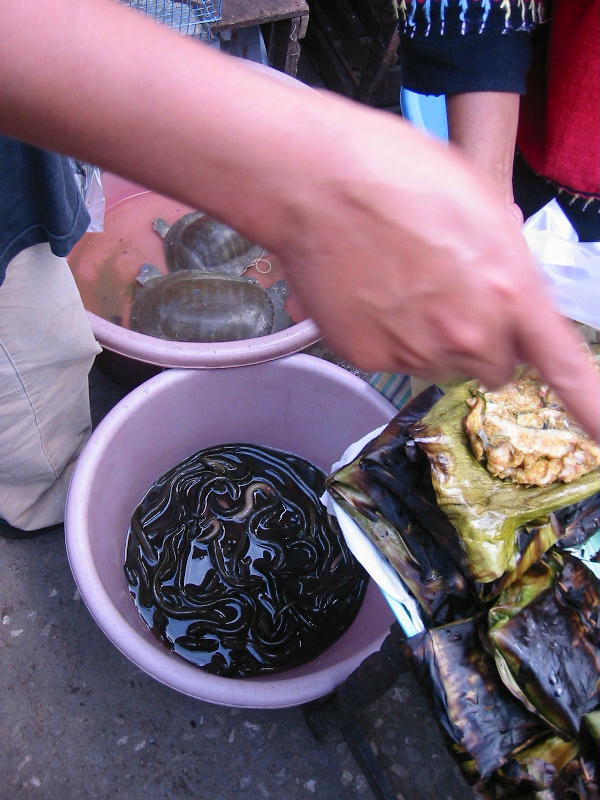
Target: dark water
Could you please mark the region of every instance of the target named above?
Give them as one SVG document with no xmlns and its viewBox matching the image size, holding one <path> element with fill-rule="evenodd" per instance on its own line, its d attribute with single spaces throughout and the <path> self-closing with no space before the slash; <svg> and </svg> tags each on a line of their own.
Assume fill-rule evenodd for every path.
<svg viewBox="0 0 600 800">
<path fill-rule="evenodd" d="M 234 678 L 275 672 L 307 662 L 331 645 L 351 624 L 361 604 L 368 579 L 347 548 L 338 527 L 319 500 L 325 488 L 325 474 L 305 460 L 286 452 L 248 444 L 228 444 L 200 451 L 162 476 L 148 491 L 132 517 L 127 543 L 125 574 L 138 611 L 150 629 L 172 651 L 212 673 Z"/>
</svg>

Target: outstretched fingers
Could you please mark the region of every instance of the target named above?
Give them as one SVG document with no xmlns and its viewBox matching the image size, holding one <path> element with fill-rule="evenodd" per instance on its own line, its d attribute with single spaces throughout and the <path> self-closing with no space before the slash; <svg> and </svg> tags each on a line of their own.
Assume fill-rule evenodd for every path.
<svg viewBox="0 0 600 800">
<path fill-rule="evenodd" d="M 544 297 L 531 313 L 522 315 L 518 323 L 518 340 L 523 359 L 536 368 L 547 383 L 552 386 L 565 406 L 580 422 L 596 441 L 600 441 L 600 373 L 594 366 L 570 323 L 559 315 Z"/>
</svg>

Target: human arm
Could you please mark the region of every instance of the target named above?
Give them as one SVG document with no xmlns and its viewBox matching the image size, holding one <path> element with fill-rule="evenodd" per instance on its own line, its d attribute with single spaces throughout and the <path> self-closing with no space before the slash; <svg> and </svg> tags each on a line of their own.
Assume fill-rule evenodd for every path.
<svg viewBox="0 0 600 800">
<path fill-rule="evenodd" d="M 488 92 L 480 91 L 454 94 L 448 95 L 446 99 L 449 139 L 464 151 L 466 155 L 492 178 L 500 188 L 507 205 L 519 222 L 523 222 L 522 214 L 514 202 L 513 185 L 513 166 L 519 113 L 520 95 L 514 92 Z"/>
<path fill-rule="evenodd" d="M 520 96 L 526 90 L 526 78 L 531 60 L 531 32 L 544 17 L 544 2 L 540 0 L 524 5 L 515 0 L 493 5 L 487 10 L 485 4 L 470 0 L 464 3 L 446 6 L 442 20 L 440 3 L 436 0 L 429 4 L 430 12 L 428 17 L 422 4 L 415 7 L 414 0 L 407 0 L 401 20 L 403 71 L 403 82 L 406 87 L 423 94 L 446 94 L 449 138 L 498 183 L 514 216 L 522 223 L 522 214 L 514 202 L 512 183 L 513 164 L 519 114 Z"/>
<path fill-rule="evenodd" d="M 33 143 L 76 155 L 213 214 L 280 255 L 294 292 L 337 352 L 360 366 L 441 378 L 474 374 L 492 387 L 508 378 L 517 360 L 529 360 L 557 389 L 570 407 L 597 436 L 600 389 L 571 329 L 553 310 L 541 286 L 526 245 L 506 215 L 497 188 L 456 153 L 426 139 L 393 115 L 369 110 L 330 94 L 289 87 L 193 41 L 186 41 L 108 0 L 74 4 L 69 0 L 0 0 L 3 22 L 0 56 L 0 130 Z"/>
</svg>

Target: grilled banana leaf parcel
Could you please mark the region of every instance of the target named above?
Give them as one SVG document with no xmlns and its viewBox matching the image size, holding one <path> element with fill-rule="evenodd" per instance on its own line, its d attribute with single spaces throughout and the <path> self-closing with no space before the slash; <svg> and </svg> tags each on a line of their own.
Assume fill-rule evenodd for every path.
<svg viewBox="0 0 600 800">
<path fill-rule="evenodd" d="M 492 601 L 501 591 L 505 589 L 527 572 L 552 546 L 558 543 L 562 529 L 552 514 L 548 519 L 537 524 L 529 524 L 521 526 L 515 530 L 514 536 L 515 558 L 516 563 L 514 570 L 505 572 L 500 578 L 490 582 L 481 582 L 477 584 L 480 597 L 486 602 Z"/>
<path fill-rule="evenodd" d="M 562 771 L 548 793 L 539 793 L 534 800 L 598 800 L 599 796 L 598 767 L 598 750 L 591 754 L 581 755 L 569 763 Z"/>
<path fill-rule="evenodd" d="M 568 553 L 553 552 L 536 564 L 521 579 L 502 592 L 488 614 L 488 634 L 498 671 L 508 689 L 532 711 L 541 717 L 562 737 L 573 738 L 580 734 L 584 716 L 600 707 L 600 633 L 598 625 L 599 581 L 583 563 Z"/>
<path fill-rule="evenodd" d="M 565 740 L 558 736 L 550 734 L 512 755 L 506 763 L 488 778 L 479 782 L 474 788 L 479 796 L 496 800 L 598 800 L 598 774 L 596 753 L 576 740 Z"/>
<path fill-rule="evenodd" d="M 516 484 L 491 475 L 472 453 L 464 431 L 463 424 L 468 400 L 476 394 L 479 385 L 475 380 L 451 387 L 423 418 L 411 427 L 411 433 L 418 447 L 426 453 L 430 464 L 432 481 L 438 505 L 452 523 L 460 538 L 473 578 L 484 583 L 494 581 L 507 572 L 513 572 L 524 555 L 515 544 L 515 533 L 521 526 L 547 520 L 549 513 L 581 501 L 600 490 L 600 472 L 594 470 L 569 483 L 556 482 L 545 486 L 530 486 Z"/>
<path fill-rule="evenodd" d="M 559 800 L 553 789 L 562 771 L 579 756 L 579 746 L 576 740 L 565 740 L 556 735 L 548 734 L 529 746 L 515 753 L 488 779 L 481 782 L 477 788 L 480 793 L 495 798 L 509 798 L 540 797 L 540 795 L 525 793 L 535 787 L 536 793 L 545 792 L 541 797 L 545 800 Z"/>
<path fill-rule="evenodd" d="M 538 524 L 522 525 L 513 530 L 513 570 L 486 584 L 472 580 L 470 565 L 458 533 L 448 517 L 440 507 L 434 490 L 429 459 L 413 438 L 414 425 L 441 401 L 442 392 L 434 386 L 418 396 L 395 417 L 377 437 L 368 444 L 354 461 L 335 472 L 328 480 L 328 490 L 391 563 L 420 604 L 426 616 L 434 625 L 477 613 L 479 600 L 488 601 L 524 572 L 552 546 L 563 531 L 562 527 L 547 517 Z"/>
<path fill-rule="evenodd" d="M 533 713 L 508 691 L 486 646 L 486 619 L 484 614 L 433 629 L 406 639 L 403 646 L 411 661 L 417 677 L 428 696 L 435 716 L 442 727 L 465 776 L 479 797 L 497 800 L 598 800 L 598 744 L 594 739 L 598 722 L 594 711 L 585 715 L 580 736 L 570 738 L 557 735 L 537 713 Z"/>
<path fill-rule="evenodd" d="M 584 721 L 587 732 L 594 741 L 597 753 L 600 746 L 600 710 L 597 710 L 584 715 Z"/>
<path fill-rule="evenodd" d="M 415 446 L 408 432 L 411 424 L 426 412 L 441 395 L 441 391 L 433 387 L 417 397 L 396 416 L 376 439 L 369 443 L 356 460 L 334 473 L 328 480 L 328 490 L 390 562 L 421 606 L 426 617 L 434 624 L 440 624 L 460 616 L 469 616 L 481 609 L 474 585 L 465 577 L 466 563 L 453 527 L 437 505 L 430 478 L 428 460 Z"/>
<path fill-rule="evenodd" d="M 581 544 L 596 532 L 600 527 L 600 492 L 595 494 L 573 505 L 560 510 L 555 513 L 556 522 L 561 527 L 561 537 L 558 542 L 559 546 L 563 548 L 575 547 Z"/>
<path fill-rule="evenodd" d="M 451 743 L 455 754 L 468 778 L 472 782 L 489 776 L 509 759 L 513 753 L 547 733 L 544 723 L 516 700 L 503 684 L 498 675 L 492 658 L 483 647 L 482 636 L 485 632 L 485 614 L 479 616 L 429 630 L 407 639 L 404 645 L 420 683 L 425 689 L 435 714 Z"/>
</svg>

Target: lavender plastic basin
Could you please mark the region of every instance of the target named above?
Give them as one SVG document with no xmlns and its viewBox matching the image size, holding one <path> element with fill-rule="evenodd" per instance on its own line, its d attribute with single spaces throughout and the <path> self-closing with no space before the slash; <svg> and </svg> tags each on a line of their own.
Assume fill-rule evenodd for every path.
<svg viewBox="0 0 600 800">
<path fill-rule="evenodd" d="M 343 681 L 364 658 L 379 647 L 394 618 L 379 589 L 371 582 L 358 616 L 348 631 L 328 651 L 306 665 L 265 678 L 231 679 L 210 675 L 170 652 L 152 636 L 139 617 L 128 592 L 123 570 L 126 533 L 131 514 L 148 487 L 159 475 L 200 448 L 226 442 L 245 441 L 288 450 L 303 456 L 326 471 L 351 442 L 386 422 L 396 413 L 392 405 L 361 379 L 328 362 L 303 354 L 257 365 L 220 370 L 167 370 L 141 385 L 114 407 L 96 430 L 82 453 L 70 486 L 65 521 L 67 552 L 74 577 L 84 602 L 102 630 L 118 649 L 140 668 L 167 686 L 199 699 L 230 706 L 261 708 L 276 708 L 297 705 L 327 694 Z"/>
</svg>

